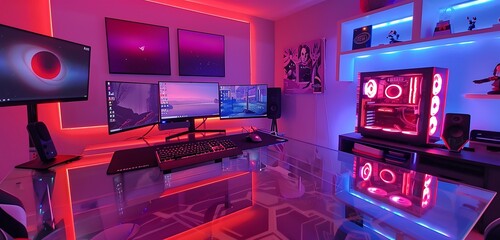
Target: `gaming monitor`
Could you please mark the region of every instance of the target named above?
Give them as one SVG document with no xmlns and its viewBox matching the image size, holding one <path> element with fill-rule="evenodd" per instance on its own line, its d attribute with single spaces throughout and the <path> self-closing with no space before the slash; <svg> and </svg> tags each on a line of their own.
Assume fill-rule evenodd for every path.
<svg viewBox="0 0 500 240">
<path fill-rule="evenodd" d="M 87 100 L 88 96 L 90 65 L 90 57 L 91 47 L 84 45 L 0 24 L 0 106 L 27 105 L 33 105 L 39 103 L 74 101 Z"/>
<path fill-rule="evenodd" d="M 175 82 L 159 81 L 160 115 L 160 121 L 183 121 L 196 118 L 215 117 L 219 117 L 219 86 L 217 82 Z"/>
<path fill-rule="evenodd" d="M 110 73 L 129 74 L 140 74 L 167 75 L 171 75 L 169 39 L 169 28 L 161 26 L 109 18 L 105 18 L 107 40 L 109 71 Z"/>
<path fill-rule="evenodd" d="M 225 77 L 225 47 L 224 36 L 181 29 L 178 29 L 178 48 L 179 70 L 179 76 L 196 76 L 219 77 Z"/>
<path fill-rule="evenodd" d="M 109 134 L 117 133 L 155 124 L 158 123 L 159 116 L 158 111 L 159 111 L 158 86 L 157 84 L 110 81 L 106 81 L 106 101 L 108 120 L 108 130 Z"/>
<path fill-rule="evenodd" d="M 258 84 L 256 85 L 221 85 L 219 93 L 220 95 L 220 119 L 254 118 L 267 117 L 267 84 Z"/>
</svg>

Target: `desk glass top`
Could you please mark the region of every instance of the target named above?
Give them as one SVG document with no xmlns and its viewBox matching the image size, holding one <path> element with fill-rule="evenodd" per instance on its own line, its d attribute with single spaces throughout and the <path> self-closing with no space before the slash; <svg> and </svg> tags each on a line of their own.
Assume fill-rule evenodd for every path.
<svg viewBox="0 0 500 240">
<path fill-rule="evenodd" d="M 401 239 L 464 239 L 486 209 L 496 193 L 486 190 L 438 178 L 425 174 L 295 140 L 289 138 L 287 142 L 245 150 L 242 155 L 178 170 L 165 174 L 155 167 L 106 176 L 106 168 L 113 153 L 102 153 L 83 156 L 81 160 L 56 167 L 52 172 L 42 174 L 28 170 L 16 169 L 0 184 L 1 188 L 24 200 L 29 216 L 28 221 L 31 237 L 41 231 L 41 224 L 48 221 L 46 212 L 51 209 L 53 213 L 53 224 L 57 231 L 61 231 L 68 238 L 86 239 L 105 233 L 127 232 L 132 239 L 161 239 L 169 237 L 183 239 Z"/>
</svg>

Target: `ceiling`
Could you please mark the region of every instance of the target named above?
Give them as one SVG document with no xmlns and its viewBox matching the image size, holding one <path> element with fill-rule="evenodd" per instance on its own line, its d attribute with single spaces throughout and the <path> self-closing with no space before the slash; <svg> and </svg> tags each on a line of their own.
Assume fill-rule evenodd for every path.
<svg viewBox="0 0 500 240">
<path fill-rule="evenodd" d="M 277 20 L 326 0 L 184 0 L 186 1 L 209 6 L 223 9 L 235 12 L 258 17 L 270 20 Z"/>
</svg>

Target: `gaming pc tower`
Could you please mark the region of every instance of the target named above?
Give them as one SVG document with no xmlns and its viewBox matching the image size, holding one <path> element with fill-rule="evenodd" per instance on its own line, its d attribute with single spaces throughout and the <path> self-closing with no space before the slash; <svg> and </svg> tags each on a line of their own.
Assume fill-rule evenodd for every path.
<svg viewBox="0 0 500 240">
<path fill-rule="evenodd" d="M 374 137 L 403 142 L 416 145 L 424 145 L 438 141 L 440 137 L 444 116 L 445 99 L 447 90 L 448 70 L 443 68 L 430 67 L 424 68 L 407 69 L 360 73 L 360 87 L 358 107 L 358 132 L 364 136 Z"/>
</svg>

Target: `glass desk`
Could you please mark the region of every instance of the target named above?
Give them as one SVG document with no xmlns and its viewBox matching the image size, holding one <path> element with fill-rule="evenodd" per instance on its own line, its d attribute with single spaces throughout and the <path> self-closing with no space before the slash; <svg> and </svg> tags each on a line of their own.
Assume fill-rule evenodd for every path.
<svg viewBox="0 0 500 240">
<path fill-rule="evenodd" d="M 16 169 L 0 184 L 0 188 L 22 199 L 27 209 L 30 237 L 50 239 L 90 239 L 105 236 L 109 239 L 126 236 L 133 239 L 162 239 L 170 237 L 174 239 L 462 239 L 466 237 L 497 193 L 442 179 L 295 140 L 289 138 L 287 142 L 245 150 L 242 155 L 178 170 L 165 174 L 156 167 L 106 176 L 106 169 L 113 152 L 84 155 L 81 160 L 59 166 L 45 173 Z"/>
</svg>

